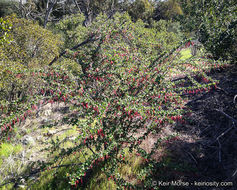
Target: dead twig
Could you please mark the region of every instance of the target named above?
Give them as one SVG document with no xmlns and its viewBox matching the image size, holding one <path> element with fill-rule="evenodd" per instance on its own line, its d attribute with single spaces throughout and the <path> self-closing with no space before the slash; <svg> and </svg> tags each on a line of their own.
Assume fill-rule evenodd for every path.
<svg viewBox="0 0 237 190">
<path fill-rule="evenodd" d="M 219 155 L 218 153 L 219 157 L 219 162 L 221 162 L 221 148 L 222 148 L 221 144 L 219 140 L 219 138 L 217 139 L 219 146 Z"/>
<path fill-rule="evenodd" d="M 227 133 L 231 130 L 233 130 L 231 129 L 235 126 L 233 124 L 232 127 L 228 128 L 227 130 L 222 133 L 221 132 L 221 136 L 220 134 L 216 139 L 218 139 L 225 135 Z"/>
<path fill-rule="evenodd" d="M 234 173 L 233 172 L 232 176 L 233 178 L 236 174 L 237 172 L 237 168 Z"/>
<path fill-rule="evenodd" d="M 192 161 L 193 159 L 196 164 L 197 166 L 198 162 L 197 161 L 191 153 L 183 149 L 183 151 L 187 153 L 192 159 Z"/>
<path fill-rule="evenodd" d="M 232 120 L 233 123 L 237 124 L 237 120 L 230 116 L 224 112 L 220 110 L 216 109 L 214 110 L 217 111 L 221 113 L 231 120 Z"/>
<path fill-rule="evenodd" d="M 218 90 L 222 92 L 227 95 L 230 95 L 227 91 L 219 87 L 217 87 L 216 90 Z"/>
<path fill-rule="evenodd" d="M 236 103 L 237 95 L 235 95 L 233 101 L 234 105 Z"/>
<path fill-rule="evenodd" d="M 237 120 L 230 116 L 224 112 L 220 110 L 216 109 L 214 110 L 217 111 L 221 113 L 227 117 L 228 118 L 232 120 L 233 124 L 233 125 L 223 132 L 217 137 L 215 141 L 214 141 L 209 145 L 211 145 L 217 141 L 219 145 L 219 162 L 221 162 L 220 153 L 221 143 L 220 145 L 219 139 L 225 135 L 235 127 L 237 123 Z"/>
</svg>

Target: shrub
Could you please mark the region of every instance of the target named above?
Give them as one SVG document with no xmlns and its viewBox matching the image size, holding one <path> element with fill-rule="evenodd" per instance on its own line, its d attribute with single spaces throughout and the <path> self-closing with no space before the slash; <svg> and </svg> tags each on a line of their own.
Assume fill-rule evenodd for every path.
<svg viewBox="0 0 237 190">
<path fill-rule="evenodd" d="M 58 35 L 55 35 L 51 32 L 41 27 L 35 22 L 23 19 L 16 18 L 15 14 L 1 19 L 1 39 L 2 43 L 0 45 L 0 97 L 1 105 L 11 105 L 10 110 L 15 107 L 17 103 L 19 98 L 23 100 L 29 89 L 31 89 L 34 85 L 38 86 L 34 82 L 35 80 L 31 78 L 33 77 L 28 75 L 28 70 L 32 69 L 38 66 L 42 67 L 44 65 L 48 64 L 57 54 L 58 56 L 59 46 L 61 43 Z"/>
<path fill-rule="evenodd" d="M 1 51 L 4 55 L 4 58 L 1 58 L 1 61 L 6 60 L 15 61 L 13 62 L 18 62 L 26 66 L 31 65 L 37 65 L 35 64 L 42 65 L 46 64 L 57 55 L 58 55 L 59 47 L 61 43 L 60 41 L 60 37 L 45 29 L 44 29 L 34 22 L 29 20 L 16 18 L 16 16 L 12 15 L 3 19 L 8 20 L 12 27 L 11 31 L 9 32 L 9 36 L 12 38 L 11 43 L 7 45 L 1 46 Z"/>
<path fill-rule="evenodd" d="M 73 148 L 64 149 L 55 157 L 54 161 L 58 161 L 74 153 L 82 155 L 86 154 L 86 158 L 80 161 L 81 167 L 75 171 L 67 174 L 68 179 L 73 188 L 85 187 L 92 176 L 99 170 L 110 180 L 117 184 L 117 188 L 128 187 L 144 189 L 151 188 L 153 166 L 155 162 L 152 157 L 161 142 L 169 142 L 177 138 L 173 136 L 162 139 L 158 139 L 150 153 L 140 147 L 141 142 L 151 133 L 159 133 L 162 128 L 168 124 L 183 123 L 185 113 L 184 107 L 185 101 L 182 96 L 213 90 L 218 82 L 206 76 L 202 68 L 196 67 L 195 62 L 180 64 L 175 59 L 180 50 L 170 44 L 168 48 L 155 39 L 159 36 L 164 37 L 154 29 L 146 29 L 142 21 L 133 23 L 127 14 L 117 14 L 111 19 L 107 19 L 105 15 L 100 15 L 88 29 L 88 33 L 83 38 L 89 38 L 93 36 L 94 40 L 76 50 L 67 51 L 66 58 L 76 61 L 82 68 L 82 73 L 78 77 L 69 71 L 57 65 L 49 69 L 40 68 L 29 74 L 42 83 L 32 89 L 33 93 L 30 100 L 26 102 L 21 110 L 13 113 L 1 121 L 2 136 L 6 138 L 13 135 L 11 129 L 19 124 L 34 111 L 39 109 L 42 104 L 57 102 L 64 102 L 69 104 L 74 117 L 65 116 L 63 122 L 77 127 L 80 132 Z M 124 146 L 128 148 L 131 153 L 135 153 L 142 158 L 144 167 L 139 172 L 138 179 L 143 183 L 137 184 L 132 184 L 121 176 L 118 170 L 120 164 L 128 163 Z M 195 68 L 196 73 L 190 73 L 187 77 L 191 84 L 186 86 L 182 80 L 172 81 L 169 71 L 172 69 L 180 73 L 184 72 L 187 67 Z M 191 76 L 198 73 L 201 79 L 205 77 L 205 82 L 198 82 Z M 143 130 L 144 134 L 138 137 L 133 134 Z M 186 46 L 190 45 L 189 41 Z"/>
</svg>

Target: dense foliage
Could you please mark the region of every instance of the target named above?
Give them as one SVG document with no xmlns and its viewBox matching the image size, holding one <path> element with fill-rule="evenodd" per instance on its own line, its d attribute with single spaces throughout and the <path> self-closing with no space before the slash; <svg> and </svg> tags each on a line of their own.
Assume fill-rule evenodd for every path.
<svg viewBox="0 0 237 190">
<path fill-rule="evenodd" d="M 0 18 L 0 44 L 2 45 L 4 43 L 9 42 L 9 31 L 10 31 L 12 26 L 8 19 L 6 19 Z"/>
<path fill-rule="evenodd" d="M 67 175 L 71 185 L 76 188 L 83 187 L 87 185 L 93 172 L 100 168 L 107 177 L 115 182 L 118 188 L 129 187 L 145 189 L 151 187 L 154 160 L 152 156 L 163 139 L 159 139 L 149 154 L 138 145 L 151 133 L 158 133 L 165 125 L 183 124 L 188 110 L 184 110 L 186 96 L 215 89 L 217 82 L 206 75 L 204 71 L 214 67 L 220 67 L 222 63 L 205 61 L 201 67 L 191 60 L 183 63 L 177 58 L 181 49 L 180 38 L 175 33 L 166 31 L 164 21 L 153 23 L 154 28 L 146 28 L 144 23 L 140 19 L 134 24 L 128 14 L 117 14 L 109 20 L 105 15 L 99 15 L 88 29 L 82 25 L 83 18 L 80 14 L 72 18 L 66 18 L 56 26 L 62 32 L 65 40 L 64 46 L 68 48 L 88 38 L 93 38 L 90 42 L 76 50 L 67 50 L 65 57 L 61 59 L 62 67 L 57 63 L 52 68 L 26 68 L 29 62 L 45 65 L 57 52 L 57 43 L 51 43 L 47 37 L 53 34 L 28 21 L 14 18 L 12 33 L 18 56 L 7 54 L 13 62 L 17 60 L 24 69 L 16 69 L 15 73 L 10 71 L 13 80 L 16 75 L 21 80 L 30 79 L 30 88 L 20 85 L 25 91 L 26 96 L 16 101 L 6 101 L 1 103 L 1 140 L 10 140 L 14 135 L 12 129 L 22 124 L 26 118 L 30 116 L 44 104 L 58 102 L 64 102 L 70 105 L 70 109 L 74 116 L 64 118 L 64 122 L 78 127 L 79 133 L 75 146 L 66 150 L 62 149 L 55 161 L 59 160 L 75 152 L 82 154 L 90 152 L 85 161 L 81 163 L 80 169 Z M 135 152 L 144 158 L 144 167 L 137 177 L 143 182 L 135 185 L 122 178 L 118 172 L 118 163 L 126 163 L 124 149 L 125 144 L 131 152 Z M 40 41 L 44 45 L 38 44 L 37 55 L 30 57 L 34 51 L 32 44 L 36 44 L 35 34 L 38 40 L 44 34 L 44 41 Z M 81 71 L 75 72 L 73 66 L 76 62 L 81 67 Z M 17 48 L 18 43 L 23 47 L 24 58 Z M 139 137 L 134 136 L 141 128 L 145 133 Z M 19 31 L 29 40 L 25 41 L 17 35 Z M 186 47 L 193 45 L 189 40 L 183 43 Z M 184 72 L 187 72 L 187 81 L 182 79 Z M 167 141 L 177 138 L 172 136 L 162 141 Z M 69 61 L 72 67 L 64 67 Z M 182 78 L 179 80 L 171 80 L 175 77 Z M 11 44 L 5 48 L 11 49 Z M 173 71 L 171 76 L 169 71 Z M 15 80 L 10 83 L 15 84 Z M 5 85 L 2 89 L 6 90 Z"/>
<path fill-rule="evenodd" d="M 0 17 L 4 17 L 11 14 L 15 13 L 19 13 L 17 9 L 16 8 L 18 4 L 17 2 L 13 1 L 5 0 L 1 0 L 0 3 Z"/>
<path fill-rule="evenodd" d="M 190 32 L 195 32 L 200 42 L 204 44 L 204 46 L 207 50 L 213 54 L 214 58 L 219 59 L 219 58 L 236 60 L 237 53 L 236 49 L 237 23 L 237 10 L 236 1 L 232 0 L 228 1 L 222 0 L 198 1 L 192 0 L 180 0 L 182 6 L 185 13 L 181 19 L 186 27 Z"/>
<path fill-rule="evenodd" d="M 52 58 L 58 54 L 60 42 L 60 37 L 45 29 L 44 29 L 37 24 L 32 21 L 17 18 L 13 15 L 5 18 L 1 18 L 1 29 L 2 37 L 1 35 L 0 54 L 0 98 L 1 104 L 9 104 L 15 107 L 17 99 L 24 99 L 28 92 L 35 84 L 33 83 L 34 79 L 26 73 L 32 68 L 41 67 L 48 63 Z M 22 78 L 22 73 L 27 74 Z M 11 109 L 11 106 L 8 108 Z"/>
<path fill-rule="evenodd" d="M 166 1 L 158 1 L 158 2 L 155 6 L 155 11 L 154 9 L 153 17 L 155 20 L 159 20 L 163 19 L 168 20 L 175 20 L 178 16 L 183 15 L 183 11 L 178 1 L 176 0 L 168 0 Z"/>
</svg>

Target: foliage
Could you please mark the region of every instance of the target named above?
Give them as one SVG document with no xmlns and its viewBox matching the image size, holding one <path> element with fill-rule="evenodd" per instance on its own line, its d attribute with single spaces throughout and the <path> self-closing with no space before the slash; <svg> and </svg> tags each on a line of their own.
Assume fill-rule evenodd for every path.
<svg viewBox="0 0 237 190">
<path fill-rule="evenodd" d="M 126 13 L 124 17 L 126 24 L 131 26 L 126 30 L 130 30 L 132 34 L 133 32 L 136 39 L 134 42 L 134 47 L 138 48 L 143 49 L 143 54 L 145 51 L 149 51 L 147 58 L 151 58 L 159 54 L 163 51 L 167 51 L 177 46 L 182 39 L 182 35 L 179 29 L 178 23 L 174 23 L 167 21 L 161 21 L 157 22 L 153 20 L 151 25 L 147 28 L 146 24 L 140 19 L 133 23 L 130 18 Z M 89 36 L 94 33 L 96 29 L 100 27 L 100 25 L 104 25 L 104 22 L 107 22 L 107 19 L 105 15 L 103 16 L 101 15 L 96 18 L 92 25 L 88 27 L 84 27 L 83 24 L 84 17 L 82 14 L 78 14 L 78 15 L 67 17 L 58 23 L 56 24 L 57 32 L 61 32 L 64 37 L 64 43 L 65 41 L 64 47 L 68 49 L 76 45 L 84 40 Z M 126 38 L 124 33 L 122 38 Z M 90 52 L 84 52 L 85 55 Z M 86 51 L 84 47 L 82 51 Z M 113 30 L 109 30 L 110 33 Z M 109 27 L 107 23 L 106 26 Z"/>
<path fill-rule="evenodd" d="M 57 33 L 61 33 L 63 38 L 64 44 L 64 48 L 70 48 L 79 43 L 85 39 L 86 35 L 88 29 L 84 26 L 83 25 L 85 18 L 83 14 L 77 14 L 75 15 L 67 16 L 62 20 L 60 22 L 56 23 L 54 27 Z"/>
<path fill-rule="evenodd" d="M 17 15 L 18 11 L 16 8 L 18 3 L 14 1 L 5 0 L 1 0 L 0 3 L 0 17 L 4 17 L 12 14 L 15 13 L 16 13 Z"/>
<path fill-rule="evenodd" d="M 135 0 L 128 6 L 127 10 L 133 21 L 137 21 L 138 19 L 142 19 L 144 21 L 148 21 L 152 16 L 154 9 L 154 3 L 152 1 L 146 0 Z"/>
<path fill-rule="evenodd" d="M 43 0 L 39 1 L 33 0 L 29 0 L 23 5 L 20 6 L 22 7 L 18 9 L 22 10 L 22 13 L 23 17 L 26 18 L 35 20 L 39 21 L 39 25 L 44 25 L 44 23 L 46 12 L 50 13 L 48 19 L 49 22 L 54 23 L 57 21 L 61 20 L 63 17 L 76 14 L 82 14 L 85 16 L 84 25 L 90 24 L 90 23 L 97 15 L 101 13 L 109 15 L 113 14 L 116 10 L 120 9 L 125 9 L 125 8 L 127 4 L 122 1 L 114 0 L 84 0 L 62 1 L 57 1 L 49 0 L 51 1 Z M 49 9 L 53 2 L 54 5 L 50 12 Z"/>
<path fill-rule="evenodd" d="M 18 62 L 26 66 L 33 64 L 43 65 L 47 63 L 57 55 L 59 50 L 59 46 L 61 42 L 59 41 L 60 37 L 47 30 L 42 28 L 36 23 L 32 21 L 24 19 L 18 19 L 14 15 L 4 18 L 8 20 L 12 26 L 12 30 L 9 32 L 9 36 L 13 39 L 9 45 L 0 47 L 5 56 L 1 59 L 7 60 L 8 59 L 12 61 Z"/>
<path fill-rule="evenodd" d="M 158 35 L 156 39 L 158 39 L 160 42 L 161 45 L 162 43 L 164 47 L 170 47 L 172 50 L 172 47 L 176 46 L 182 41 L 184 37 L 182 32 L 181 30 L 181 26 L 179 22 L 175 22 L 163 20 L 159 20 L 158 22 L 153 20 L 150 20 L 151 22 L 150 26 L 156 31 Z"/>
<path fill-rule="evenodd" d="M 180 19 L 185 26 L 188 31 L 195 31 L 199 40 L 204 46 L 208 51 L 212 53 L 215 59 L 219 59 L 219 58 L 236 60 L 236 54 L 237 56 L 236 47 L 236 42 L 237 29 L 236 25 L 237 21 L 237 11 L 236 2 L 233 0 L 228 1 L 220 0 L 203 1 L 187 0 L 182 0 L 180 1 L 184 11 L 184 16 Z"/>
<path fill-rule="evenodd" d="M 4 19 L 0 17 L 0 45 L 2 45 L 4 43 L 9 42 L 9 33 L 11 29 L 12 26 L 10 22 L 9 24 L 9 20 L 4 20 Z"/>
<path fill-rule="evenodd" d="M 2 159 L 5 157 L 7 158 L 8 157 L 12 154 L 16 154 L 16 153 L 20 152 L 21 148 L 22 149 L 21 145 L 12 146 L 14 145 L 7 143 L 2 143 L 0 146 L 0 156 L 1 154 L 0 161 L 0 167 L 2 163 Z"/>
<path fill-rule="evenodd" d="M 99 170 L 120 189 L 130 187 L 134 189 L 147 189 L 152 187 L 152 172 L 154 172 L 155 161 L 153 156 L 158 147 L 163 143 L 168 143 L 176 139 L 176 136 L 169 136 L 163 139 L 158 139 L 149 153 L 140 146 L 142 142 L 151 133 L 157 134 L 167 125 L 173 126 L 177 124 L 181 126 L 185 121 L 185 116 L 189 113 L 185 108 L 185 97 L 192 95 L 210 91 L 215 89 L 218 82 L 207 76 L 205 71 L 217 67 L 224 67 L 222 62 L 211 62 L 204 60 L 189 59 L 183 62 L 178 59 L 181 45 L 174 36 L 172 41 L 167 40 L 167 35 L 163 30 L 159 31 L 155 28 L 145 28 L 145 24 L 139 19 L 135 24 L 127 14 L 117 14 L 109 20 L 106 15 L 100 15 L 87 29 L 87 34 L 81 35 L 80 25 L 70 28 L 70 24 L 67 19 L 63 21 L 66 25 L 64 31 L 66 38 L 71 34 L 71 41 L 76 44 L 76 39 L 84 40 L 93 36 L 95 40 L 76 50 L 67 50 L 66 58 L 75 62 L 81 66 L 82 71 L 79 76 L 63 66 L 56 65 L 50 68 L 39 68 L 30 70 L 20 76 L 24 78 L 27 73 L 32 78 L 34 86 L 27 91 L 27 96 L 24 101 L 18 104 L 15 110 L 9 109 L 8 105 L 2 103 L 1 115 L 5 114 L 0 123 L 2 141 L 10 140 L 14 135 L 12 128 L 18 127 L 44 104 L 59 102 L 64 102 L 69 105 L 73 116 L 64 116 L 62 122 L 77 126 L 79 133 L 74 147 L 60 150 L 59 154 L 54 159 L 54 163 L 74 153 L 87 156 L 80 160 L 80 167 L 68 173 L 66 177 L 73 188 L 83 188 L 88 186 L 90 179 Z M 143 166 L 136 177 L 138 181 L 134 184 L 124 178 L 119 171 L 120 166 L 128 163 L 125 147 L 126 146 L 130 153 L 134 153 L 143 160 Z M 189 40 L 184 42 L 186 48 L 193 44 Z M 140 130 L 144 131 L 143 135 L 136 137 Z M 51 148 L 49 153 L 54 154 L 55 149 Z M 59 28 L 64 28 L 63 24 L 59 23 Z M 80 19 L 72 22 L 81 23 Z M 182 75 L 187 72 L 187 77 Z"/>
<path fill-rule="evenodd" d="M 179 2 L 176 0 L 170 0 L 166 1 L 158 2 L 156 5 L 156 7 L 153 14 L 153 18 L 158 21 L 162 19 L 163 20 L 175 20 L 178 16 L 183 15 L 183 12 Z"/>
<path fill-rule="evenodd" d="M 38 66 L 42 66 L 50 62 L 58 53 L 59 49 L 59 45 L 61 44 L 59 36 L 55 35 L 51 32 L 39 26 L 38 24 L 28 20 L 22 19 L 18 19 L 13 15 L 1 19 L 4 24 L 1 24 L 1 28 L 6 30 L 5 35 L 2 39 L 7 39 L 6 37 L 8 36 L 8 42 L 3 42 L 0 46 L 0 100 L 3 101 L 14 101 L 19 97 L 23 98 L 24 94 L 27 92 L 26 88 L 30 88 L 33 83 L 34 79 L 28 78 L 27 73 L 27 69 Z M 23 77 L 21 77 L 23 72 L 27 74 Z"/>
</svg>

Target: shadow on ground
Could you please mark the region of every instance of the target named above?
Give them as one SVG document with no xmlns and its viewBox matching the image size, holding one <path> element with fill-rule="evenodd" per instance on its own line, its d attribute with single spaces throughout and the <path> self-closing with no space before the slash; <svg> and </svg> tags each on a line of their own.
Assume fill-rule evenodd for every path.
<svg viewBox="0 0 237 190">
<path fill-rule="evenodd" d="M 197 190 L 201 189 L 206 190 L 220 190 L 224 189 L 235 190 L 237 189 L 237 102 L 237 98 L 234 103 L 234 98 L 237 94 L 237 65 L 233 65 L 224 69 L 213 70 L 207 74 L 220 82 L 216 90 L 211 91 L 211 92 L 190 97 L 187 106 L 191 113 L 187 118 L 188 122 L 184 125 L 175 127 L 172 131 L 180 133 L 179 139 L 166 145 L 165 149 L 169 152 L 168 156 L 166 155 L 162 161 L 157 164 L 156 172 L 154 172 L 154 179 L 159 187 L 159 189 L 172 189 Z M 189 182 L 189 185 L 181 184 L 176 186 L 163 183 L 164 182 L 170 182 L 180 180 L 184 182 Z M 219 182 L 219 186 L 218 188 L 214 182 Z M 220 185 L 221 182 L 225 182 L 222 187 Z M 195 181 L 200 183 L 193 184 Z M 211 183 L 204 183 L 202 182 L 213 182 Z"/>
</svg>

